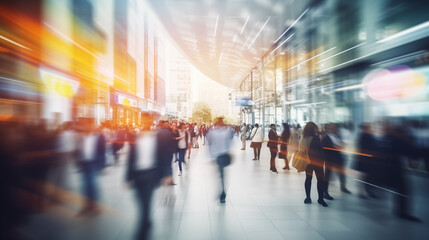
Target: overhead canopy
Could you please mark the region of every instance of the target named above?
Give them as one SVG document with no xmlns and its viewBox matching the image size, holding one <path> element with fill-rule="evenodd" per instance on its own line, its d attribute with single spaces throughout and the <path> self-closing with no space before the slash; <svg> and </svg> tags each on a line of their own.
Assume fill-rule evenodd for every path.
<svg viewBox="0 0 429 240">
<path fill-rule="evenodd" d="M 280 0 L 149 0 L 153 9 L 166 29 L 195 67 L 212 79 L 228 87 L 237 88 L 241 82 L 273 45 L 277 39 L 277 43 L 283 40 L 281 37 L 284 32 L 304 11 L 308 1 Z"/>
</svg>

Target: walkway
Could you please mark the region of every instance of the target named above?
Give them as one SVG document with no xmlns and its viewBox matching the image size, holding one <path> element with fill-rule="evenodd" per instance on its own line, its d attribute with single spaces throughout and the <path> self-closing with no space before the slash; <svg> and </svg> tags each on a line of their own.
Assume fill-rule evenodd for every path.
<svg viewBox="0 0 429 240">
<path fill-rule="evenodd" d="M 306 239 L 316 240 L 323 239 L 333 240 L 390 239 L 428 239 L 429 207 L 428 179 L 412 176 L 414 187 L 418 187 L 426 192 L 415 193 L 412 199 L 415 215 L 424 220 L 424 223 L 414 223 L 400 220 L 392 216 L 392 203 L 389 193 L 377 200 L 362 200 L 355 194 L 342 194 L 337 186 L 332 186 L 331 194 L 336 200 L 328 201 L 329 207 L 323 208 L 317 204 L 316 179 L 313 178 L 312 193 L 313 205 L 304 205 L 304 174 L 281 170 L 283 163 L 278 158 L 277 163 L 279 174 L 271 173 L 269 169 L 269 153 L 264 143 L 261 161 L 252 161 L 253 156 L 252 149 L 240 151 L 240 144 L 237 137 L 233 145 L 234 163 L 226 170 L 228 188 L 226 205 L 221 205 L 218 201 L 219 182 L 215 166 L 207 160 L 208 156 L 206 147 L 200 144 L 201 149 L 192 149 L 191 159 L 181 177 L 177 176 L 177 165 L 174 165 L 174 175 L 176 186 L 158 189 L 155 196 L 153 213 L 154 223 L 152 238 L 157 240 L 168 239 L 199 240 L 220 239 L 224 240 L 259 239 L 272 240 L 289 239 L 293 240 Z M 75 218 L 76 210 L 74 206 L 53 207 L 49 211 L 33 216 L 24 230 L 32 239 L 84 239 L 121 240 L 132 239 L 137 219 L 137 213 L 133 191 L 126 188 L 123 183 L 124 165 L 117 167 L 109 167 L 106 173 L 100 177 L 102 200 L 105 209 L 103 214 L 94 218 Z M 74 189 L 78 192 L 80 178 L 74 169 L 70 174 Z M 349 187 L 356 194 L 356 181 L 348 179 Z"/>
</svg>

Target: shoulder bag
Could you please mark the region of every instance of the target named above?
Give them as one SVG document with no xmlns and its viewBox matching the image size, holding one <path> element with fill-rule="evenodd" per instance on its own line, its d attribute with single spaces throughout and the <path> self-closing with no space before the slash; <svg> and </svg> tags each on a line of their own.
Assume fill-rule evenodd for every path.
<svg viewBox="0 0 429 240">
<path fill-rule="evenodd" d="M 313 138 L 314 137 L 311 137 L 307 138 L 302 138 L 299 144 L 299 149 L 297 153 L 293 156 L 292 166 L 299 172 L 301 172 L 305 171 L 309 163 L 310 165 L 310 160 L 308 156 L 308 150 L 310 145 Z"/>
<path fill-rule="evenodd" d="M 250 137 L 250 140 L 253 140 L 253 138 L 256 134 L 259 129 L 260 128 L 257 128 L 254 134 L 252 134 L 254 135 Z M 250 148 L 255 148 L 255 143 L 252 141 L 250 144 Z"/>
</svg>

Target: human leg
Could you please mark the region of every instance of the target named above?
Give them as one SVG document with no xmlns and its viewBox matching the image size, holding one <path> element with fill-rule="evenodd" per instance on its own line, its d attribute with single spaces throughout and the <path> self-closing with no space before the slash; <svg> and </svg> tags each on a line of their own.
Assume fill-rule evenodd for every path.
<svg viewBox="0 0 429 240">
<path fill-rule="evenodd" d="M 137 201 L 139 206 L 140 217 L 137 232 L 136 239 L 147 239 L 148 237 L 149 230 L 151 226 L 150 216 L 151 206 L 152 197 L 155 186 L 156 172 L 152 171 L 147 171 L 149 172 L 139 173 L 136 179 L 135 185 Z"/>
<path fill-rule="evenodd" d="M 258 157 L 257 152 L 257 147 L 255 146 L 254 148 L 253 146 L 254 158 L 253 160 L 257 160 L 257 155 Z"/>
<path fill-rule="evenodd" d="M 271 158 L 270 159 L 270 170 L 274 172 L 277 172 L 275 164 L 275 159 L 277 155 L 277 153 L 274 148 L 273 150 L 270 149 Z"/>
<path fill-rule="evenodd" d="M 224 163 L 222 157 L 218 157 L 217 160 L 218 167 L 220 179 L 221 185 L 221 187 L 220 202 L 223 203 L 225 202 L 226 194 L 225 190 L 224 177 Z"/>
<path fill-rule="evenodd" d="M 316 166 L 315 164 L 314 169 L 316 175 L 317 181 L 318 200 L 318 203 L 325 207 L 327 207 L 328 206 L 324 200 L 323 198 L 325 190 L 326 190 L 326 183 L 324 175 L 324 171 L 323 166 Z"/>
<path fill-rule="evenodd" d="M 304 203 L 308 204 L 311 203 L 311 184 L 313 172 L 313 168 L 312 164 L 308 164 L 306 170 L 305 169 L 306 175 L 306 177 L 304 186 L 305 186 L 306 199 L 305 199 Z"/>
</svg>

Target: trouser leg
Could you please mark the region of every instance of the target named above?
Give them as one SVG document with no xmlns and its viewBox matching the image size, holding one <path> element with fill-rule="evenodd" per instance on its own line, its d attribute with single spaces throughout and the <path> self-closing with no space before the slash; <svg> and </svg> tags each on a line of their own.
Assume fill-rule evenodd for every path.
<svg viewBox="0 0 429 240">
<path fill-rule="evenodd" d="M 342 167 L 338 169 L 338 171 L 340 183 L 341 188 L 344 189 L 346 188 L 346 177 L 345 172 L 343 167 Z"/>
<path fill-rule="evenodd" d="M 330 163 L 326 162 L 325 163 L 325 190 L 324 190 L 327 194 L 328 192 L 329 184 L 332 173 L 332 165 Z"/>
<path fill-rule="evenodd" d="M 270 161 L 270 169 L 274 169 L 276 168 L 275 163 L 275 159 L 277 154 L 278 153 L 274 151 L 270 151 L 271 156 Z"/>
<path fill-rule="evenodd" d="M 151 203 L 152 199 L 153 191 L 155 187 L 155 177 L 154 173 L 150 172 L 148 173 L 144 173 L 137 177 L 136 184 L 136 194 L 139 206 L 140 217 L 139 222 L 136 238 L 137 240 L 143 239 L 147 239 L 151 223 L 150 220 Z"/>
<path fill-rule="evenodd" d="M 305 185 L 305 189 L 306 197 L 309 198 L 310 198 L 311 186 L 312 176 L 307 174 L 306 177 L 304 187 Z"/>
<path fill-rule="evenodd" d="M 219 173 L 221 185 L 221 194 L 225 195 L 225 191 L 224 176 L 224 165 L 221 158 L 218 158 L 217 160 Z"/>
<path fill-rule="evenodd" d="M 84 209 L 86 210 L 90 210 L 95 207 L 95 203 L 98 199 L 98 195 L 96 181 L 96 168 L 95 164 L 89 164 L 84 167 L 82 174 L 83 174 L 83 179 L 84 193 L 86 198 L 85 203 Z"/>
<path fill-rule="evenodd" d="M 306 198 L 311 198 L 311 185 L 314 166 L 312 164 L 308 164 L 305 171 L 306 175 L 305 184 L 304 183 L 305 188 Z"/>
<path fill-rule="evenodd" d="M 325 182 L 323 167 L 321 166 L 316 166 L 315 165 L 314 170 L 316 174 L 317 182 L 317 188 L 319 200 L 323 200 L 323 192 L 325 191 L 326 187 L 326 180 Z"/>
<path fill-rule="evenodd" d="M 289 162 L 287 158 L 287 155 L 285 159 L 284 160 L 286 169 L 287 168 L 291 168 L 289 166 Z"/>
</svg>

